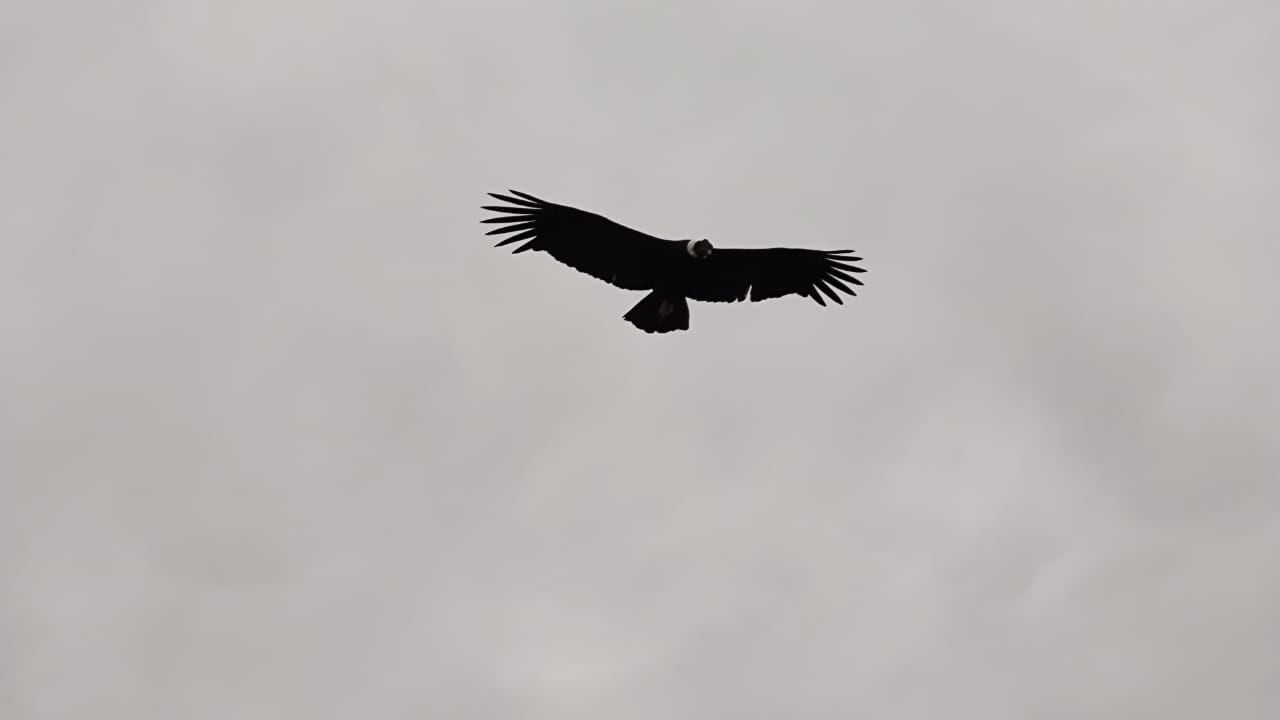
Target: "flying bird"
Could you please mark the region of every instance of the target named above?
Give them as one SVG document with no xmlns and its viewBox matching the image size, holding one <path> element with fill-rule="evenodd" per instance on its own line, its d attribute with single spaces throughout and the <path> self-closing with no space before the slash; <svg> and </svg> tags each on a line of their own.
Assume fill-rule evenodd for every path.
<svg viewBox="0 0 1280 720">
<path fill-rule="evenodd" d="M 487 193 L 507 206 L 481 206 L 499 215 L 481 221 L 501 225 L 485 235 L 504 235 L 497 247 L 523 242 L 512 252 L 543 251 L 567 266 L 628 291 L 651 291 L 622 317 L 646 333 L 663 333 L 690 328 L 688 300 L 715 302 L 761 301 L 793 294 L 809 298 L 826 307 L 825 297 L 843 305 L 840 292 L 856 295 L 852 287 L 864 284 L 855 275 L 866 271 L 852 264 L 862 259 L 849 250 L 828 251 L 788 248 L 715 248 L 707 239 L 667 240 L 637 231 L 594 213 L 542 200 L 526 193 L 509 189 L 510 195 Z"/>
</svg>

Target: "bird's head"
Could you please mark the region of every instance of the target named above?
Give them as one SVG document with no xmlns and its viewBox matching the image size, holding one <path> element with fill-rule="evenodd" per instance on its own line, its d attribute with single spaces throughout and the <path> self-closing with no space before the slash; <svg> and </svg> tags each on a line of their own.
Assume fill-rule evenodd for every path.
<svg viewBox="0 0 1280 720">
<path fill-rule="evenodd" d="M 696 259 L 704 259 L 710 256 L 713 248 L 709 240 L 705 239 L 699 240 L 690 240 L 686 242 L 686 250 L 690 256 Z"/>
</svg>

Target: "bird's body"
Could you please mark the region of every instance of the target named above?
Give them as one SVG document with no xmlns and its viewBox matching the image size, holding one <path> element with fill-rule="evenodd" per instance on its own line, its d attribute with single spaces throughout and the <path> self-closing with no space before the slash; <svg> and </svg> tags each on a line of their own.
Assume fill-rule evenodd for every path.
<svg viewBox="0 0 1280 720">
<path fill-rule="evenodd" d="M 689 328 L 688 300 L 715 302 L 759 301 L 793 294 L 808 297 L 825 306 L 824 296 L 843 304 L 838 291 L 856 295 L 850 285 L 862 285 L 855 275 L 865 271 L 851 263 L 861 260 L 848 250 L 824 251 L 788 248 L 747 249 L 713 248 L 708 240 L 666 240 L 628 228 L 597 214 L 549 202 L 512 190 L 512 196 L 489 193 L 512 206 L 484 206 L 499 215 L 481 222 L 504 224 L 487 234 L 511 234 L 500 241 L 498 246 L 525 241 L 513 251 L 542 250 L 562 263 L 623 289 L 651 291 L 623 317 L 643 331 L 662 333 Z"/>
</svg>

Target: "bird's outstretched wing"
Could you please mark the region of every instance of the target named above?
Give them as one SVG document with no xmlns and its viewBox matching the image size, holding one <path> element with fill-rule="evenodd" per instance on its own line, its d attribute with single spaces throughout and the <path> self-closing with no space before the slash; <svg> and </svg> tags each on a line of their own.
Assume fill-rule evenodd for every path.
<svg viewBox="0 0 1280 720">
<path fill-rule="evenodd" d="M 530 250 L 545 251 L 559 261 L 577 270 L 624 289 L 641 290 L 652 288 L 661 272 L 669 241 L 631 229 L 597 214 L 544 201 L 525 193 L 511 190 L 511 196 L 494 193 L 488 195 L 511 205 L 482 207 L 501 214 L 481 222 L 502 224 L 485 234 L 490 235 L 510 234 L 497 243 L 498 247 L 524 241 L 512 254 Z"/>
<path fill-rule="evenodd" d="M 854 288 L 863 284 L 855 275 L 866 271 L 852 264 L 862 259 L 852 255 L 852 250 L 823 251 L 787 248 L 747 249 L 717 249 L 699 267 L 698 271 L 688 284 L 687 292 L 690 299 L 712 302 L 733 302 L 747 300 L 748 294 L 753 302 L 794 294 L 811 298 L 819 304 L 826 305 L 823 295 L 842 305 L 841 292 L 856 296 Z"/>
</svg>

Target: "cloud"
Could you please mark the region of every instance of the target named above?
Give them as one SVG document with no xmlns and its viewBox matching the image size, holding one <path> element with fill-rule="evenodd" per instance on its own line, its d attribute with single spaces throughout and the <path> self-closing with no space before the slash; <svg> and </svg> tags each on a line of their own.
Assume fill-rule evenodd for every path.
<svg viewBox="0 0 1280 720">
<path fill-rule="evenodd" d="M 0 186 L 10 201 L 0 223 L 0 326 L 4 327 L 0 529 L 0 705 L 9 717 L 342 716 L 874 717 L 1274 717 L 1277 637 L 1277 387 L 1273 289 L 1276 95 L 1261 68 L 1274 66 L 1263 3 L 1148 8 L 1101 3 L 832 4 L 667 3 L 603 10 L 593 4 L 272 2 L 127 4 L 93 16 L 30 3 L 6 10 Z M 710 237 L 717 245 L 855 247 L 866 257 L 868 287 L 848 306 L 821 309 L 796 299 L 747 306 L 696 306 L 689 334 L 646 337 L 619 319 L 635 299 L 540 257 L 494 252 L 478 224 L 485 192 L 513 186 L 663 235 Z"/>
</svg>

